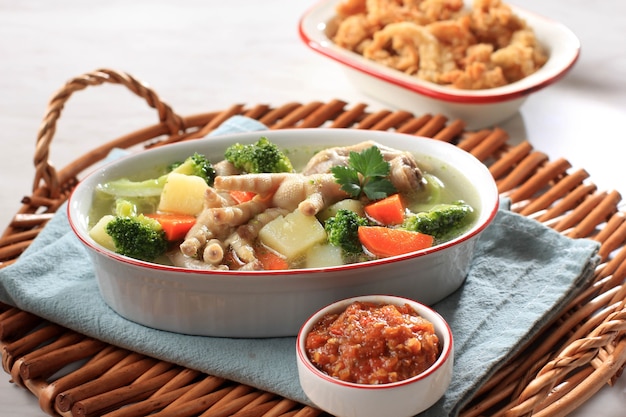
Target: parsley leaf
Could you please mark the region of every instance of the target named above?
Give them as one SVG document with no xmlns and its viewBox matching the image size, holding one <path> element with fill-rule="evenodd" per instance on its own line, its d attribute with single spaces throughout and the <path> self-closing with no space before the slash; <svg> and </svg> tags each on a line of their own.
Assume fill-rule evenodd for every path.
<svg viewBox="0 0 626 417">
<path fill-rule="evenodd" d="M 390 170 L 390 164 L 383 157 L 378 147 L 374 146 L 363 150 L 359 153 L 353 151 L 349 153 L 348 166 L 336 166 L 331 168 L 331 171 L 335 177 L 337 182 L 341 185 L 341 189 L 354 198 L 358 198 L 361 194 L 365 194 L 368 199 L 373 200 L 381 199 L 395 193 L 396 189 L 387 177 Z"/>
<path fill-rule="evenodd" d="M 345 166 L 335 166 L 331 168 L 331 171 L 334 175 L 337 182 L 341 185 L 341 189 L 353 197 L 358 197 L 361 192 L 361 186 L 359 177 L 357 171 L 349 167 Z"/>
</svg>

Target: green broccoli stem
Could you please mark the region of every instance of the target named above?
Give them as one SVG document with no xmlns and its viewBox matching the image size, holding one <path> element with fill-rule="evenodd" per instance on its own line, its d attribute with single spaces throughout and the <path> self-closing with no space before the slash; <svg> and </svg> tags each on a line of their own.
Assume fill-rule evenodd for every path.
<svg viewBox="0 0 626 417">
<path fill-rule="evenodd" d="M 130 197 L 153 197 L 160 196 L 167 179 L 167 175 L 163 175 L 157 178 L 140 181 L 133 181 L 125 178 L 111 181 L 100 185 L 98 190 L 110 195 L 123 198 Z"/>
</svg>

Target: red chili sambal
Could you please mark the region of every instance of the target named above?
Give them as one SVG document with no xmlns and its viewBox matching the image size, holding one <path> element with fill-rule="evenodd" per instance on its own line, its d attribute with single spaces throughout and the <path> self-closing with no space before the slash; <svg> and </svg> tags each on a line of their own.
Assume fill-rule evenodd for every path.
<svg viewBox="0 0 626 417">
<path fill-rule="evenodd" d="M 306 338 L 306 350 L 309 358 L 316 367 L 331 376 L 347 382 L 366 384 L 382 384 L 400 381 L 416 376 L 434 364 L 440 354 L 440 344 L 432 323 L 419 315 L 407 304 L 400 306 L 367 302 L 353 302 L 342 314 L 327 314 L 312 329 Z"/>
</svg>

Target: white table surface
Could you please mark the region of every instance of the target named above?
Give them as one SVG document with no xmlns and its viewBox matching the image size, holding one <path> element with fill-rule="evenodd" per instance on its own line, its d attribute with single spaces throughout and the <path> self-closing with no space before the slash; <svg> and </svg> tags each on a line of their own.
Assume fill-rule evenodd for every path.
<svg viewBox="0 0 626 417">
<path fill-rule="evenodd" d="M 80 1 L 0 0 L 0 221 L 2 231 L 20 206 L 20 199 L 30 190 L 34 171 L 32 163 L 36 135 L 49 98 L 67 79 L 103 67 L 125 71 L 150 84 L 180 116 L 224 109 L 235 103 L 279 105 L 291 101 L 304 102 L 337 98 L 353 103 L 366 102 L 373 109 L 388 107 L 355 91 L 338 65 L 304 47 L 297 34 L 297 21 L 315 0 L 234 0 L 217 2 L 201 0 Z M 623 170 L 626 109 L 626 24 L 626 2 L 615 0 L 592 2 L 580 0 L 515 0 L 514 4 L 558 20 L 570 27 L 582 41 L 582 56 L 570 74 L 557 84 L 530 97 L 518 115 L 502 125 L 516 139 L 526 139 L 553 158 L 565 157 L 577 168 L 585 168 L 601 189 L 616 189 L 626 196 L 626 176 Z M 51 159 L 58 168 L 99 144 L 159 121 L 155 111 L 122 87 L 107 85 L 75 93 L 63 112 L 51 152 Z M 605 387 L 573 415 L 577 417 L 623 417 L 626 407 L 626 377 L 622 377 L 614 387 Z M 44 416 L 34 396 L 10 383 L 8 374 L 0 373 L 0 416 Z"/>
</svg>

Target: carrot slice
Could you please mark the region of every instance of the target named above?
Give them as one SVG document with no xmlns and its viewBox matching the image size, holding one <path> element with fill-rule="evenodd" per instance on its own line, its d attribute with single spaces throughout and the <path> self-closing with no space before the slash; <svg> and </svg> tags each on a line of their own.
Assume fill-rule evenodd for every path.
<svg viewBox="0 0 626 417">
<path fill-rule="evenodd" d="M 366 215 L 375 221 L 383 225 L 397 225 L 403 223 L 405 212 L 405 207 L 399 194 L 394 194 L 383 199 L 377 201 L 368 205 L 364 208 Z"/>
<path fill-rule="evenodd" d="M 186 234 L 196 222 L 196 217 L 191 215 L 172 214 L 160 213 L 151 213 L 144 216 L 157 220 L 165 232 L 166 238 L 169 241 L 176 241 L 184 239 Z"/>
<path fill-rule="evenodd" d="M 369 252 L 378 257 L 388 257 L 408 253 L 430 247 L 433 245 L 434 240 L 433 236 L 417 232 L 414 232 L 401 229 L 394 229 L 381 226 L 362 226 L 358 228 L 358 236 L 362 244 Z"/>
<path fill-rule="evenodd" d="M 242 204 L 240 203 L 246 202 L 250 200 L 256 195 L 254 192 L 246 191 L 234 190 L 230 190 L 232 191 L 229 191 L 230 196 L 234 199 L 237 204 Z"/>
<path fill-rule="evenodd" d="M 264 270 L 284 270 L 289 269 L 289 265 L 287 261 L 282 257 L 275 253 L 268 250 L 264 248 L 258 248 L 255 252 L 257 259 L 262 263 Z"/>
</svg>

